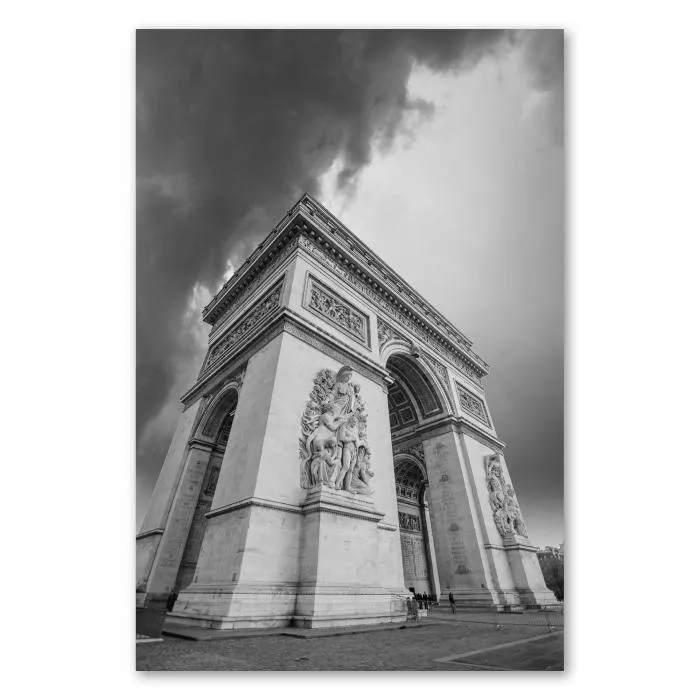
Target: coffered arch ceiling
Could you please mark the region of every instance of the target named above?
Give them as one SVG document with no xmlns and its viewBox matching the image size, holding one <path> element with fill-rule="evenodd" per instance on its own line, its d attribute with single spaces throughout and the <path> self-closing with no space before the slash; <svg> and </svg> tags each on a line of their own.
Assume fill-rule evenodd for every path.
<svg viewBox="0 0 700 700">
<path fill-rule="evenodd" d="M 414 426 L 428 419 L 446 412 L 444 402 L 435 383 L 415 359 L 407 355 L 395 354 L 390 357 L 386 366 L 395 382 L 389 387 L 388 396 L 390 423 L 392 430 L 402 430 L 407 427 Z"/>
</svg>

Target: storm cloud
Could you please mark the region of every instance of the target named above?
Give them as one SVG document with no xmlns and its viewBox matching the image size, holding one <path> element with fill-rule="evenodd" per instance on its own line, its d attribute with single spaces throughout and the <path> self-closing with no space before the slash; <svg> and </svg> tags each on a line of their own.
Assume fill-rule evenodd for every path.
<svg viewBox="0 0 700 700">
<path fill-rule="evenodd" d="M 437 72 L 460 72 L 472 69 L 485 58 L 523 47 L 531 68 L 533 86 L 545 99 L 560 86 L 561 77 L 549 56 L 561 49 L 562 32 L 549 32 L 543 41 L 533 32 L 486 30 L 384 31 L 323 31 L 139 30 L 136 39 L 136 345 L 138 480 L 149 492 L 161 465 L 179 409 L 176 397 L 190 385 L 202 359 L 206 333 L 200 318 L 201 307 L 235 266 L 239 264 L 303 191 L 318 195 L 321 178 L 338 162 L 336 189 L 351 195 L 364 167 L 370 163 L 374 149 L 390 150 L 398 134 L 415 122 L 410 117 L 430 117 L 432 104 L 409 97 L 408 81 L 416 65 Z"/>
</svg>

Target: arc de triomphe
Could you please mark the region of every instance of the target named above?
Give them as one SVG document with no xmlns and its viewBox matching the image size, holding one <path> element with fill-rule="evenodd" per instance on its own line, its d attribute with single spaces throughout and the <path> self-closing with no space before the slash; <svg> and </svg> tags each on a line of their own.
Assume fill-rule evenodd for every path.
<svg viewBox="0 0 700 700">
<path fill-rule="evenodd" d="M 204 309 L 203 320 L 211 326 L 207 353 L 195 385 L 182 397 L 184 408 L 137 538 L 137 607 L 159 608 L 176 599 L 168 618 L 173 622 L 221 629 L 278 626 L 323 627 L 405 620 L 405 599 L 410 590 L 435 594 L 444 601 L 451 591 L 459 605 L 501 610 L 555 604 L 555 598 L 546 586 L 512 486 L 506 461 L 487 406 L 483 382 L 489 367 L 472 349 L 472 343 L 310 195 L 303 196 Z"/>
</svg>

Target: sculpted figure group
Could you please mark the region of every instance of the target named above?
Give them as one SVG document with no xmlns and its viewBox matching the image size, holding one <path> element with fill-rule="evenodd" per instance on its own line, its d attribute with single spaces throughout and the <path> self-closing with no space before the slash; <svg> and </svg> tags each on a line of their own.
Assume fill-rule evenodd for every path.
<svg viewBox="0 0 700 700">
<path fill-rule="evenodd" d="M 487 479 L 490 502 L 494 515 L 494 519 L 499 532 L 503 537 L 514 533 L 527 538 L 527 531 L 522 516 L 512 485 L 506 482 L 503 473 L 500 458 L 496 453 L 486 458 Z"/>
<path fill-rule="evenodd" d="M 335 373 L 328 369 L 322 370 L 315 377 L 313 387 L 302 418 L 302 434 L 300 440 L 301 484 L 304 489 L 323 483 L 336 489 L 359 494 L 372 494 L 368 481 L 374 475 L 370 468 L 370 452 L 366 436 L 366 412 L 360 393 L 359 385 L 351 382 L 353 369 L 345 365 Z"/>
</svg>

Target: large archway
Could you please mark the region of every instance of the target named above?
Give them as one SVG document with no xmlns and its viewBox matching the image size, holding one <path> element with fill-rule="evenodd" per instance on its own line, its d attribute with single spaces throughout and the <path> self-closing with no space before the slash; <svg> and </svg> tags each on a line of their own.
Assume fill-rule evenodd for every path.
<svg viewBox="0 0 700 700">
<path fill-rule="evenodd" d="M 429 484 L 423 451 L 421 432 L 429 424 L 444 417 L 449 412 L 447 399 L 431 375 L 431 371 L 413 355 L 400 351 L 389 357 L 386 366 L 391 374 L 393 381 L 388 390 L 388 408 L 394 458 L 394 468 L 404 579 L 405 586 L 417 593 L 440 596 L 440 585 L 436 562 L 433 535 L 433 526 L 430 515 Z"/>
<path fill-rule="evenodd" d="M 398 455 L 395 464 L 396 490 L 404 582 L 407 588 L 417 593 L 438 594 L 439 588 L 434 571 L 433 558 L 428 534 L 431 530 L 428 507 L 426 499 L 427 481 L 422 470 L 415 462 L 408 459 L 403 455 Z"/>
<path fill-rule="evenodd" d="M 238 392 L 236 388 L 228 387 L 213 399 L 210 409 L 203 415 L 198 433 L 199 442 L 209 443 L 211 450 L 182 557 L 177 576 L 175 586 L 171 594 L 170 607 L 179 592 L 193 582 L 206 528 L 206 515 L 211 508 L 225 451 L 227 446 L 235 413 L 238 403 Z"/>
</svg>

